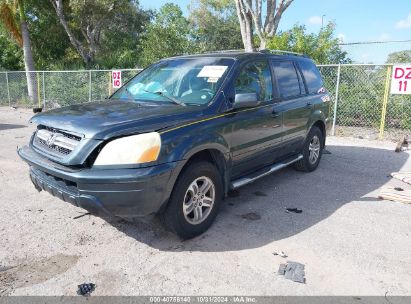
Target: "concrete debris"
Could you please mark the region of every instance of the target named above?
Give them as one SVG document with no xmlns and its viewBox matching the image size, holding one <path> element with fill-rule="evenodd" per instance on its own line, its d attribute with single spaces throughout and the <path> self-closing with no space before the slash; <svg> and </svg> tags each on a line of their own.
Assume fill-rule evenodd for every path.
<svg viewBox="0 0 411 304">
<path fill-rule="evenodd" d="M 277 255 L 281 257 L 285 258 L 289 257 L 282 251 L 278 252 L 273 252 L 273 255 Z"/>
<path fill-rule="evenodd" d="M 278 272 L 279 275 L 284 275 L 285 278 L 299 283 L 305 283 L 306 279 L 305 278 L 305 265 L 297 262 L 287 261 L 287 264 L 280 264 Z"/>
<path fill-rule="evenodd" d="M 409 145 L 409 143 L 407 138 L 404 134 L 404 136 L 402 136 L 401 140 L 397 142 L 396 149 L 395 147 L 395 152 L 399 153 L 400 152 L 408 149 Z"/>
</svg>

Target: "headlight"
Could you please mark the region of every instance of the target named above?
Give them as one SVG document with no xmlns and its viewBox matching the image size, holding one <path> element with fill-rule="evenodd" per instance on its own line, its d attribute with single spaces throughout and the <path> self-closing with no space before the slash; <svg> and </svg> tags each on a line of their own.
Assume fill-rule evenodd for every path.
<svg viewBox="0 0 411 304">
<path fill-rule="evenodd" d="M 105 145 L 95 161 L 93 166 L 106 165 L 138 164 L 140 164 L 157 160 L 161 146 L 161 139 L 159 133 L 155 132 L 148 133 L 124 137 L 111 141 Z"/>
</svg>

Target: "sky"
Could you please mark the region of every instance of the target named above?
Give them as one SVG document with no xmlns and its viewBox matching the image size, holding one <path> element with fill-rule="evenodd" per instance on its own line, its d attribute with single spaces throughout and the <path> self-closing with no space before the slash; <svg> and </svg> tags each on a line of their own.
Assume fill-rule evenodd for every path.
<svg viewBox="0 0 411 304">
<path fill-rule="evenodd" d="M 394 0 L 390 1 L 382 0 L 295 0 L 289 8 L 283 15 L 279 28 L 281 30 L 287 30 L 297 23 L 306 25 L 308 32 L 318 32 L 321 28 L 322 16 L 324 15 L 324 22 L 333 21 L 336 23 L 336 35 L 346 43 L 364 41 L 411 40 L 411 0 Z M 389 53 L 404 50 L 411 50 L 411 42 L 405 43 L 396 43 L 346 46 L 344 49 L 355 62 L 364 63 L 384 63 Z M 187 7 L 192 0 L 169 1 L 165 0 L 140 0 L 141 6 L 146 9 L 157 9 L 167 2 L 173 2 L 181 7 L 187 17 L 188 11 Z"/>
</svg>

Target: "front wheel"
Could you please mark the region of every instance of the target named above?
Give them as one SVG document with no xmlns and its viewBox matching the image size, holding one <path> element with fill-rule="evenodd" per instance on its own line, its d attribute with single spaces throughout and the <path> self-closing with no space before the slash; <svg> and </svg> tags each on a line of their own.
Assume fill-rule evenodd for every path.
<svg viewBox="0 0 411 304">
<path fill-rule="evenodd" d="M 191 164 L 183 170 L 176 183 L 167 208 L 162 215 L 162 219 L 165 225 L 182 238 L 186 239 L 194 237 L 206 231 L 213 222 L 217 214 L 219 205 L 222 199 L 223 188 L 220 174 L 214 165 L 208 162 L 196 162 Z"/>
<path fill-rule="evenodd" d="M 310 172 L 315 170 L 318 166 L 323 152 L 323 148 L 324 138 L 323 134 L 319 128 L 315 126 L 313 126 L 308 134 L 305 142 L 303 148 L 302 152 L 303 158 L 295 163 L 294 167 L 300 171 Z"/>
</svg>

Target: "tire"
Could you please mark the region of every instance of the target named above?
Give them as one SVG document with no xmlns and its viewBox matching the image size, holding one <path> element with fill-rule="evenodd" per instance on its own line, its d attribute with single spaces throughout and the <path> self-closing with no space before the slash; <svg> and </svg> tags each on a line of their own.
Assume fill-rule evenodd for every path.
<svg viewBox="0 0 411 304">
<path fill-rule="evenodd" d="M 175 185 L 166 209 L 161 215 L 161 219 L 165 226 L 184 239 L 192 238 L 201 234 L 208 229 L 216 218 L 223 195 L 223 186 L 221 176 L 219 172 L 213 164 L 204 161 L 190 163 L 181 173 Z M 202 192 L 202 189 L 206 184 L 210 186 L 208 190 Z"/>
<path fill-rule="evenodd" d="M 318 166 L 320 162 L 322 155 L 324 147 L 324 138 L 323 134 L 319 128 L 315 126 L 313 126 L 308 134 L 306 139 L 304 143 L 302 152 L 303 158 L 294 164 L 294 168 L 299 171 L 310 172 L 314 171 Z M 314 157 L 312 150 L 316 150 L 317 157 Z"/>
</svg>

